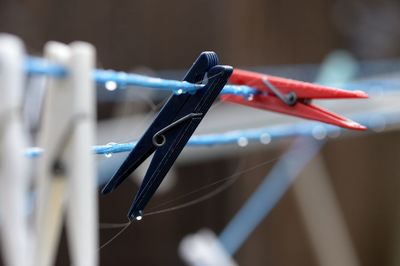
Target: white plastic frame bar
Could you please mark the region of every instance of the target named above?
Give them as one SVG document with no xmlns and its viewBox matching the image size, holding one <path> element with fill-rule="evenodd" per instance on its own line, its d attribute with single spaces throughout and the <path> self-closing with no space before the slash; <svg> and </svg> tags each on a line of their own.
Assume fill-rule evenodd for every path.
<svg viewBox="0 0 400 266">
<path fill-rule="evenodd" d="M 25 52 L 24 47 L 20 39 L 11 35 L 1 33 L 0 38 L 0 149 L 0 204 L 1 220 L 0 227 L 2 248 L 5 265 L 18 266 L 30 265 L 31 261 L 30 234 L 27 217 L 27 200 L 29 185 L 29 175 L 28 162 L 24 155 L 24 151 L 27 147 L 27 140 L 23 127 L 21 114 L 22 112 L 23 92 L 25 80 L 24 68 Z"/>
<path fill-rule="evenodd" d="M 49 266 L 54 263 L 63 217 L 65 210 L 69 247 L 72 264 L 76 266 L 94 266 L 98 264 L 97 177 L 95 166 L 95 158 L 91 153 L 91 147 L 94 143 L 95 129 L 95 85 L 92 80 L 91 73 L 94 68 L 95 56 L 95 49 L 89 43 L 75 42 L 69 45 L 49 41 L 45 48 L 45 54 L 46 58 L 64 66 L 68 71 L 67 77 L 62 79 L 52 78 L 48 80 L 42 126 L 39 136 L 39 144 L 47 150 L 39 161 L 37 190 L 38 194 L 36 229 L 37 236 L 36 241 L 35 266 Z"/>
</svg>

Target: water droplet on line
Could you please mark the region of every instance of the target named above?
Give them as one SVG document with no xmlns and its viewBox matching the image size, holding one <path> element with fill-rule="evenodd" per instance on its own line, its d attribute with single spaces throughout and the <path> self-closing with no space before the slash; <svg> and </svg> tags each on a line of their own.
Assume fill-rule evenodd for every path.
<svg viewBox="0 0 400 266">
<path fill-rule="evenodd" d="M 322 140 L 322 139 L 326 138 L 327 134 L 327 132 L 325 128 L 326 127 L 324 127 L 320 125 L 313 127 L 312 133 L 313 137 L 318 140 Z"/>
<path fill-rule="evenodd" d="M 271 138 L 270 134 L 266 133 L 264 133 L 260 135 L 260 142 L 263 144 L 269 144 L 271 142 Z"/>
<path fill-rule="evenodd" d="M 105 84 L 105 88 L 110 91 L 112 91 L 116 90 L 118 86 L 116 82 L 114 81 L 107 81 Z"/>
<path fill-rule="evenodd" d="M 238 144 L 240 147 L 244 147 L 248 145 L 248 139 L 244 137 L 240 137 L 238 140 Z"/>
<path fill-rule="evenodd" d="M 113 154 L 112 152 L 108 152 L 110 153 L 106 153 L 103 155 L 107 158 L 111 158 Z M 111 148 L 114 147 L 112 146 L 118 143 L 112 142 L 105 144 Z"/>
</svg>

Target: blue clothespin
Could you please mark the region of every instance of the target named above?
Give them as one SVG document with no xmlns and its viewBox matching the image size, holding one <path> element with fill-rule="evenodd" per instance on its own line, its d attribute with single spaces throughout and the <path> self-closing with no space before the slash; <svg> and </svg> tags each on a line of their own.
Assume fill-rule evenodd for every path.
<svg viewBox="0 0 400 266">
<path fill-rule="evenodd" d="M 137 194 L 129 211 L 128 216 L 129 220 L 140 220 L 143 215 L 143 210 L 157 189 L 195 130 L 228 80 L 233 70 L 230 66 L 217 65 L 219 61 L 217 55 L 213 52 L 202 52 L 184 78 L 185 81 L 192 83 L 200 83 L 207 77 L 207 82 L 203 88 L 198 90 L 194 93 L 176 94 L 172 95 L 153 122 L 124 162 L 111 179 L 102 190 L 102 194 L 107 194 L 113 191 L 121 183 L 147 158 L 155 151 L 155 154 L 152 160 Z"/>
</svg>

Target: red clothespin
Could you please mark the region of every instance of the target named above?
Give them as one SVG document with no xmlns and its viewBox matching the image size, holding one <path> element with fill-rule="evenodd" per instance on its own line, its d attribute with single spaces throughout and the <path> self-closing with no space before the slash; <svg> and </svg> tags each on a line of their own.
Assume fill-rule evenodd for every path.
<svg viewBox="0 0 400 266">
<path fill-rule="evenodd" d="M 361 130 L 365 130 L 365 127 L 344 117 L 342 117 L 318 106 L 311 104 L 311 99 L 328 99 L 351 98 L 368 98 L 367 93 L 360 91 L 348 91 L 299 81 L 277 77 L 259 73 L 235 69 L 230 78 L 230 84 L 246 85 L 257 89 L 260 93 L 255 95 L 250 99 L 246 99 L 242 96 L 229 94 L 222 95 L 220 100 L 245 105 L 251 107 L 267 110 L 319 121 L 350 129 Z"/>
</svg>

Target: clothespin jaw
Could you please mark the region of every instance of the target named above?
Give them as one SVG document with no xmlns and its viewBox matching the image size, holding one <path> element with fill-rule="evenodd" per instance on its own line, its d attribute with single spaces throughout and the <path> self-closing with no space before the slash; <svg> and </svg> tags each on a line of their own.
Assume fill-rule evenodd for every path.
<svg viewBox="0 0 400 266">
<path fill-rule="evenodd" d="M 207 76 L 207 82 L 204 87 L 194 93 L 178 94 L 173 94 L 146 132 L 139 141 L 136 146 L 111 179 L 102 190 L 103 194 L 110 193 L 121 183 L 148 157 L 154 152 L 154 156 L 128 214 L 128 218 L 131 220 L 135 219 L 140 220 L 143 214 L 143 210 L 153 195 L 191 136 L 228 80 L 233 70 L 231 67 L 218 65 L 218 59 L 215 53 L 211 52 L 205 52 L 200 55 L 186 75 L 184 81 L 192 83 L 201 83 Z"/>
<path fill-rule="evenodd" d="M 312 99 L 329 99 L 352 98 L 368 98 L 367 94 L 361 91 L 349 91 L 288 79 L 247 71 L 235 69 L 230 79 L 230 83 L 241 85 L 247 85 L 255 88 L 260 92 L 250 99 L 245 99 L 240 96 L 227 94 L 221 96 L 221 101 L 231 102 L 244 105 L 251 107 L 277 112 L 285 114 L 323 122 L 354 130 L 365 130 L 365 127 L 355 122 L 310 103 Z"/>
</svg>

